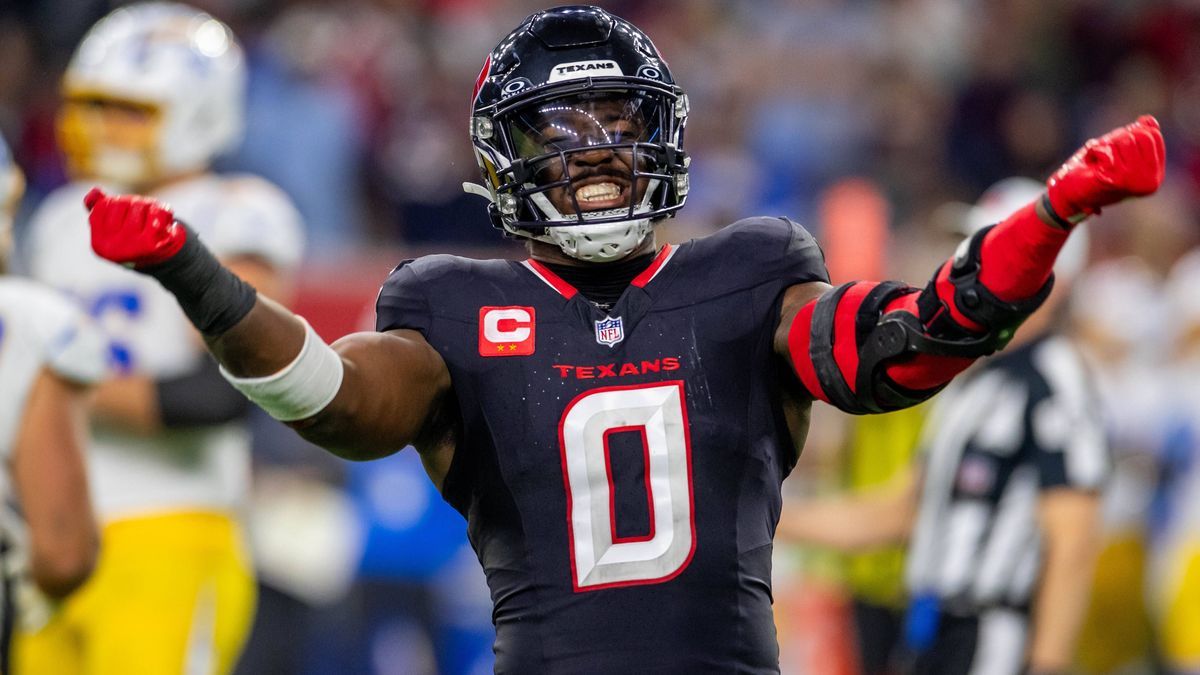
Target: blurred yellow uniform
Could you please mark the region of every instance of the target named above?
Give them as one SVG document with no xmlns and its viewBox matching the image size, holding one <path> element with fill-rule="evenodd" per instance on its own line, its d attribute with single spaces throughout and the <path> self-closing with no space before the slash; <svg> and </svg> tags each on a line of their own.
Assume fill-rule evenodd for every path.
<svg viewBox="0 0 1200 675">
<path fill-rule="evenodd" d="M 148 675 L 225 673 L 231 671 L 250 627 L 256 597 L 250 562 L 241 545 L 242 536 L 233 520 L 209 513 L 180 514 L 116 521 L 103 529 L 103 554 L 92 578 L 39 633 L 17 640 L 13 663 L 15 672 L 30 675 L 105 674 Z"/>
<path fill-rule="evenodd" d="M 1159 628 L 1160 634 L 1160 647 L 1165 662 L 1176 668 L 1193 672 L 1200 667 L 1200 542 L 1192 541 L 1173 552 L 1172 567 L 1164 581 L 1164 605 Z"/>
</svg>

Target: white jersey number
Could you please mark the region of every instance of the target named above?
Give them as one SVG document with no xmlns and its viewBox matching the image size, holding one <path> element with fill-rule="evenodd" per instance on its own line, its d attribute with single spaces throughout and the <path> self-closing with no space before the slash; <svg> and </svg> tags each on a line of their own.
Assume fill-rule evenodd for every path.
<svg viewBox="0 0 1200 675">
<path fill-rule="evenodd" d="M 567 498 L 573 584 L 577 591 L 669 581 L 685 569 L 692 557 L 696 545 L 691 474 L 691 452 L 682 380 L 658 384 L 600 388 L 583 393 L 568 405 L 560 422 L 560 442 Z M 616 535 L 615 508 L 609 451 L 609 435 L 629 431 L 640 432 L 643 446 L 650 527 L 647 536 L 621 538 Z"/>
</svg>

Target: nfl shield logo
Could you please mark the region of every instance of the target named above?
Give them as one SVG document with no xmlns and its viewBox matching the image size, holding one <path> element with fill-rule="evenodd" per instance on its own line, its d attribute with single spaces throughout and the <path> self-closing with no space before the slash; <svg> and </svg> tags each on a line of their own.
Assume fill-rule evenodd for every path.
<svg viewBox="0 0 1200 675">
<path fill-rule="evenodd" d="M 611 346 L 623 340 L 623 324 L 622 317 L 608 317 L 602 320 L 595 321 L 596 339 L 599 344 Z"/>
</svg>

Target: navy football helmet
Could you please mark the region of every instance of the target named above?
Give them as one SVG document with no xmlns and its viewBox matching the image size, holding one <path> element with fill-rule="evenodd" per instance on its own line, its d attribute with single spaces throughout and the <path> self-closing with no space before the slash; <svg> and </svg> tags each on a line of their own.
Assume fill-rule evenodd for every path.
<svg viewBox="0 0 1200 675">
<path fill-rule="evenodd" d="M 617 260 L 636 249 L 651 230 L 653 222 L 671 215 L 684 204 L 688 190 L 687 158 L 681 146 L 688 113 L 688 98 L 673 80 L 666 63 L 648 37 L 631 23 L 592 6 L 565 6 L 534 13 L 502 41 L 487 58 L 475 87 L 470 133 L 485 185 L 464 184 L 465 190 L 487 197 L 493 224 L 511 234 L 556 244 L 568 255 L 586 261 Z"/>
</svg>

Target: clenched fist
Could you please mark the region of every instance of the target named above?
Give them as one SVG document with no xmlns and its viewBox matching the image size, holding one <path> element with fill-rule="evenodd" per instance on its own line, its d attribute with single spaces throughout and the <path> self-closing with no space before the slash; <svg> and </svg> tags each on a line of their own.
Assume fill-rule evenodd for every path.
<svg viewBox="0 0 1200 675">
<path fill-rule="evenodd" d="M 1074 223 L 1089 215 L 1100 213 L 1101 208 L 1130 197 L 1143 196 L 1155 192 L 1163 180 L 1165 165 L 1165 145 L 1158 121 L 1153 117 L 1145 114 L 1132 124 L 1116 129 L 1099 138 L 1089 140 L 1047 180 L 1047 201 L 1058 219 Z"/>
<path fill-rule="evenodd" d="M 84 204 L 89 211 L 89 222 L 91 230 L 91 245 L 96 254 L 110 261 L 139 268 L 156 265 L 166 261 L 178 253 L 187 239 L 187 230 L 176 222 L 170 208 L 152 199 L 134 195 L 107 196 L 100 188 L 94 188 L 84 197 Z"/>
</svg>

